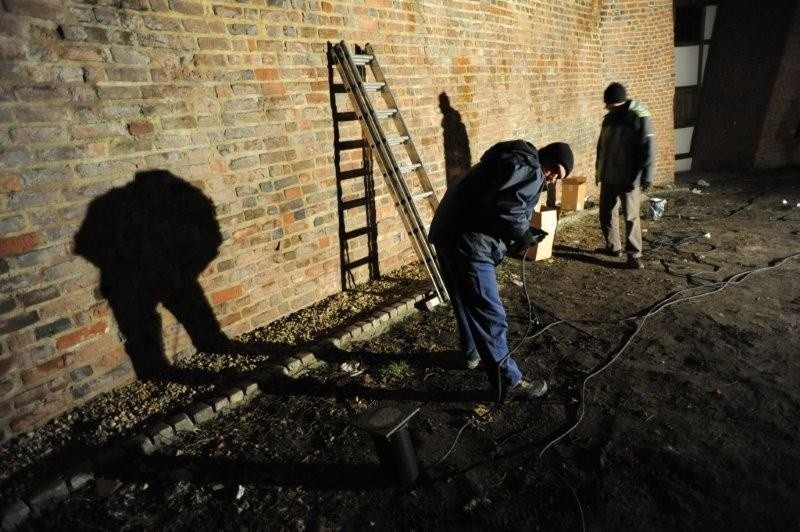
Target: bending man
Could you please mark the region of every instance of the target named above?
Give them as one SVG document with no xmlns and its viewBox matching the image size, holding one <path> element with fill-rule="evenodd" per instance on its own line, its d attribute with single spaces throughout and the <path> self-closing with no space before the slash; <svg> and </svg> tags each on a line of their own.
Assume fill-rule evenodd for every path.
<svg viewBox="0 0 800 532">
<path fill-rule="evenodd" d="M 452 302 L 467 367 L 473 370 L 482 360 L 493 389 L 503 398 L 509 395 L 527 399 L 540 396 L 546 392 L 546 382 L 526 380 L 508 351 L 506 314 L 499 297 L 495 269 L 509 250 L 516 252 L 523 251 L 537 240 L 530 227 L 530 217 L 545 184 L 567 176 L 573 168 L 573 153 L 566 143 L 553 143 L 539 150 L 526 141 L 516 140 L 496 144 L 485 153 L 479 162 L 448 188 L 435 214 L 430 228 L 429 241 L 435 245 L 444 281 Z"/>
</svg>

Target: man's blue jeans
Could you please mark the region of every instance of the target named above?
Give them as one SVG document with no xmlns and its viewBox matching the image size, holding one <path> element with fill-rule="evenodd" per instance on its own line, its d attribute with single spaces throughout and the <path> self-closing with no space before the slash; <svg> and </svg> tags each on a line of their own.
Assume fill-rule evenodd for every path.
<svg viewBox="0 0 800 532">
<path fill-rule="evenodd" d="M 504 386 L 514 386 L 523 377 L 515 361 L 508 355 L 507 335 L 508 329 L 505 310 L 500 300 L 494 265 L 482 262 L 469 261 L 456 251 L 447 248 L 437 247 L 437 254 L 444 283 L 450 297 L 456 320 L 461 342 L 461 346 L 468 358 L 477 353 L 483 362 L 492 385 L 497 386 L 497 369 L 499 364 L 501 378 Z"/>
</svg>

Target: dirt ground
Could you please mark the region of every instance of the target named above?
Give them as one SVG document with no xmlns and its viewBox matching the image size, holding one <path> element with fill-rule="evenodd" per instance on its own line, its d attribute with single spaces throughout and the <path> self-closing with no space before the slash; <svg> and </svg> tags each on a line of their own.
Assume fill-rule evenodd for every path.
<svg viewBox="0 0 800 532">
<path fill-rule="evenodd" d="M 107 477 L 25 523 L 29 529 L 104 529 L 432 530 L 797 530 L 800 526 L 800 430 L 797 413 L 800 401 L 800 283 L 800 175 L 797 171 L 755 176 L 691 175 L 681 178 L 674 188 L 652 192 L 668 199 L 663 219 L 645 221 L 645 270 L 623 270 L 623 261 L 592 252 L 602 244 L 594 211 L 572 215 L 558 232 L 552 260 L 525 263 L 524 283 L 531 297 L 531 313 L 522 286 L 521 261 L 510 259 L 498 270 L 517 362 L 529 377 L 547 378 L 551 391 L 533 402 L 509 402 L 493 410 L 485 372 L 460 367 L 451 311 L 445 306 L 413 315 L 378 337 L 317 355 L 328 365 L 297 380 L 288 380 L 147 458 L 101 475 Z M 422 474 L 414 485 L 398 486 L 380 469 L 371 437 L 352 423 L 370 407 L 392 405 L 408 412 L 420 408 L 408 425 Z"/>
</svg>

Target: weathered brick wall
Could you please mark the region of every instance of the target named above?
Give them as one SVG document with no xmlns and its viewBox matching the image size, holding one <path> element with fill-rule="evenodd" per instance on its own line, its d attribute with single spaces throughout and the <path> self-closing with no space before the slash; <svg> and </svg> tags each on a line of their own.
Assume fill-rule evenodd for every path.
<svg viewBox="0 0 800 532">
<path fill-rule="evenodd" d="M 603 112 L 601 94 L 609 80 L 626 82 L 635 96 L 650 105 L 660 145 L 657 181 L 671 181 L 672 34 L 670 0 L 559 2 L 555 1 L 483 2 L 224 0 L 2 0 L 0 27 L 0 288 L 0 424 L 5 438 L 33 427 L 58 413 L 135 377 L 125 347 L 163 349 L 168 357 L 192 347 L 184 324 L 217 326 L 232 336 L 255 328 L 340 290 L 339 244 L 325 42 L 373 43 L 434 183 L 441 191 L 446 176 L 443 128 L 462 120 L 472 163 L 496 140 L 521 137 L 540 145 L 556 140 L 568 140 L 577 152 L 576 173 L 593 176 L 595 142 Z M 379 248 L 384 272 L 414 258 L 383 184 L 378 177 Z M 157 300 L 163 324 L 148 313 Z M 443 92 L 452 108 L 439 107 Z"/>
<path fill-rule="evenodd" d="M 787 34 L 786 43 L 767 109 L 755 159 L 755 168 L 769 168 L 800 163 L 800 3 L 795 8 Z"/>
<path fill-rule="evenodd" d="M 600 101 L 607 81 L 618 81 L 626 86 L 630 98 L 643 102 L 650 111 L 657 151 L 655 181 L 666 180 L 671 181 L 674 167 L 674 154 L 673 107 L 674 85 L 673 14 L 671 2 L 643 0 L 631 1 L 604 1 L 600 26 L 603 45 L 603 60 L 601 72 L 603 83 L 598 83 L 597 89 Z"/>
</svg>

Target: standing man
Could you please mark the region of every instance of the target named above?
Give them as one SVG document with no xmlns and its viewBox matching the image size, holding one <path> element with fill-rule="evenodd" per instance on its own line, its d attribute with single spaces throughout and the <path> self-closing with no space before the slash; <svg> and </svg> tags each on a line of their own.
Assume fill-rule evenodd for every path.
<svg viewBox="0 0 800 532">
<path fill-rule="evenodd" d="M 503 259 L 508 251 L 521 252 L 545 236 L 531 231 L 530 218 L 544 184 L 568 176 L 573 166 L 573 153 L 566 143 L 553 143 L 537 151 L 533 145 L 522 140 L 497 143 L 483 154 L 480 161 L 448 188 L 433 218 L 428 239 L 435 245 L 444 281 L 452 303 L 467 367 L 473 370 L 482 360 L 492 387 L 502 400 L 508 395 L 528 399 L 543 395 L 547 389 L 546 381 L 526 381 L 508 351 L 506 314 L 498 292 L 495 268 Z"/>
<path fill-rule="evenodd" d="M 627 267 L 631 269 L 641 269 L 642 242 L 640 218 L 640 191 L 645 192 L 652 183 L 654 144 L 649 112 L 641 102 L 627 99 L 626 88 L 618 82 L 612 82 L 604 91 L 605 108 L 609 111 L 604 118 L 597 146 L 596 181 L 600 186 L 599 219 L 605 242 L 602 252 L 608 255 L 618 257 L 622 255 L 622 249 L 619 230 L 618 207 L 620 201 L 625 215 Z"/>
</svg>

